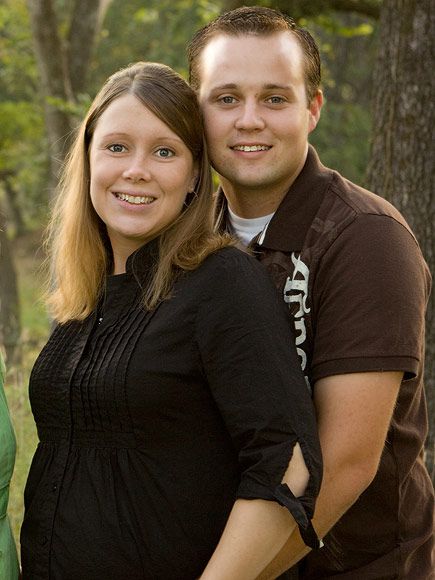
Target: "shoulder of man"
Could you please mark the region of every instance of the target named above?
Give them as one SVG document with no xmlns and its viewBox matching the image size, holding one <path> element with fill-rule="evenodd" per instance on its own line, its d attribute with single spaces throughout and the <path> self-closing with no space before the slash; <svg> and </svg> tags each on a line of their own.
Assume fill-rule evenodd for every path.
<svg viewBox="0 0 435 580">
<path fill-rule="evenodd" d="M 333 180 L 332 178 L 329 192 L 332 198 L 328 211 L 332 211 L 342 205 L 343 209 L 348 211 L 352 216 L 357 217 L 363 215 L 383 216 L 391 218 L 402 225 L 411 232 L 414 238 L 416 238 L 406 220 L 399 210 L 395 207 L 387 200 L 379 195 L 368 190 L 352 182 L 344 177 L 338 171 L 333 171 Z M 335 206 L 333 205 L 335 200 Z"/>
</svg>

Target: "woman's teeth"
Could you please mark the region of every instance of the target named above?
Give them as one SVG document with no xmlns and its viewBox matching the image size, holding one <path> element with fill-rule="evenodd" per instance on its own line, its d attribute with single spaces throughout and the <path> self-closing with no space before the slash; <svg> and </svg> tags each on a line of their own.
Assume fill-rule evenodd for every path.
<svg viewBox="0 0 435 580">
<path fill-rule="evenodd" d="M 115 194 L 117 198 L 132 204 L 149 204 L 153 202 L 156 198 L 155 197 L 147 196 L 142 196 L 130 195 L 123 193 L 115 193 Z"/>
</svg>

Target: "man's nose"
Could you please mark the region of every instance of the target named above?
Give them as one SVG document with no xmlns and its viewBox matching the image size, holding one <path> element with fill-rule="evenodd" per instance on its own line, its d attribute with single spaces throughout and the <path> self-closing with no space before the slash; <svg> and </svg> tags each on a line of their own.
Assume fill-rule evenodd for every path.
<svg viewBox="0 0 435 580">
<path fill-rule="evenodd" d="M 236 129 L 241 130 L 249 131 L 256 130 L 262 130 L 265 126 L 264 120 L 261 114 L 261 109 L 258 103 L 253 101 L 247 101 L 243 103 L 240 109 L 240 114 L 236 120 L 235 125 Z"/>
</svg>

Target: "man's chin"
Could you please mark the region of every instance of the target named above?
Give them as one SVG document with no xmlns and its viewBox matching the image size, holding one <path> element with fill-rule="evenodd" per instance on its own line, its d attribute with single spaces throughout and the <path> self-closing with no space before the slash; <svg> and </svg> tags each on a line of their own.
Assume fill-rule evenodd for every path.
<svg viewBox="0 0 435 580">
<path fill-rule="evenodd" d="M 245 177 L 237 176 L 238 177 L 230 176 L 225 176 L 220 173 L 220 180 L 223 186 L 226 184 L 237 190 L 263 191 L 266 188 L 270 187 L 273 183 L 273 181 L 269 179 L 262 179 L 261 176 L 256 175 L 256 176 Z"/>
</svg>

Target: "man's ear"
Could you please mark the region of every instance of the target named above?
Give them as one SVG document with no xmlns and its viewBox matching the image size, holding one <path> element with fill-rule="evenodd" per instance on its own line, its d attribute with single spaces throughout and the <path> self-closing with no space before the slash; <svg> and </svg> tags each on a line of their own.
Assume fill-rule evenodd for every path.
<svg viewBox="0 0 435 580">
<path fill-rule="evenodd" d="M 323 93 L 319 88 L 316 94 L 311 101 L 308 108 L 309 110 L 309 120 L 308 133 L 312 132 L 316 127 L 320 117 L 321 111 L 323 104 Z"/>
</svg>

